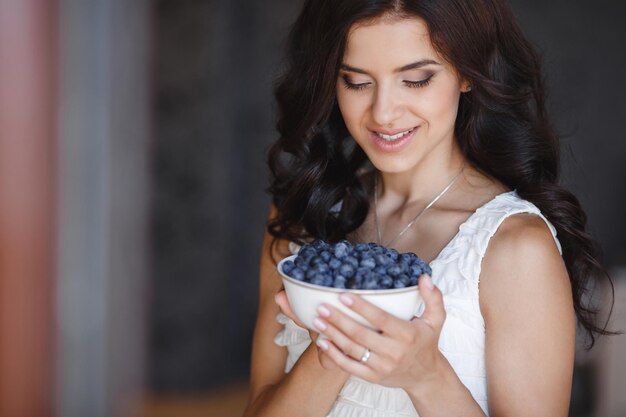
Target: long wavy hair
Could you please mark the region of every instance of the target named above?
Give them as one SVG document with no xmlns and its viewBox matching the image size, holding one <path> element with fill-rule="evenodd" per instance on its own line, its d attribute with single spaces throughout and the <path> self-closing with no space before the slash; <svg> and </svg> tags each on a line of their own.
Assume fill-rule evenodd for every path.
<svg viewBox="0 0 626 417">
<path fill-rule="evenodd" d="M 586 215 L 576 197 L 559 185 L 560 160 L 559 140 L 547 115 L 540 57 L 521 30 L 505 0 L 317 0 L 307 0 L 288 37 L 285 69 L 275 86 L 278 116 L 277 129 L 280 135 L 269 151 L 268 158 L 271 176 L 269 189 L 278 214 L 268 222 L 268 231 L 275 239 L 285 239 L 301 243 L 306 239 L 318 238 L 336 242 L 363 224 L 369 210 L 368 190 L 359 178 L 359 173 L 370 161 L 350 137 L 339 110 L 335 94 L 336 82 L 350 28 L 357 22 L 372 22 L 381 17 L 402 18 L 420 17 L 427 25 L 433 46 L 472 86 L 471 93 L 461 95 L 455 127 L 455 137 L 464 156 L 476 168 L 500 181 L 537 206 L 556 228 L 571 282 L 574 306 L 578 322 L 589 334 L 589 349 L 595 342 L 595 335 L 613 333 L 595 323 L 597 313 L 586 301 L 592 278 L 602 275 L 613 285 L 610 278 L 599 262 L 600 249 L 586 230 Z M 329 210 L 340 201 L 344 201 L 339 212 Z"/>
</svg>

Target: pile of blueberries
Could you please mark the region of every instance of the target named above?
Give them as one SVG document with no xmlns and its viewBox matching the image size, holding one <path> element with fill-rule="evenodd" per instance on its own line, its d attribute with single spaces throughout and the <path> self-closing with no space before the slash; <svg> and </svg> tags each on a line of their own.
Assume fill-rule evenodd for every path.
<svg viewBox="0 0 626 417">
<path fill-rule="evenodd" d="M 294 260 L 285 261 L 282 265 L 282 272 L 297 280 L 317 285 L 342 289 L 364 289 L 368 290 L 383 289 L 403 288 L 417 285 L 419 276 L 423 273 L 432 274 L 431 268 L 421 259 L 413 253 L 399 253 L 395 250 L 375 243 L 358 243 L 353 245 L 345 239 L 335 244 L 330 244 L 322 240 L 317 240 L 302 246 Z"/>
</svg>

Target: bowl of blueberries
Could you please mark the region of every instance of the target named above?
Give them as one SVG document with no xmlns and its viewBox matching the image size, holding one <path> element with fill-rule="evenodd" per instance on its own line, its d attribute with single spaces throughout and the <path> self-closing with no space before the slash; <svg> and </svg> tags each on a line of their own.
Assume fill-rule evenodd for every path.
<svg viewBox="0 0 626 417">
<path fill-rule="evenodd" d="M 339 294 L 346 292 L 356 294 L 389 313 L 401 319 L 410 320 L 415 314 L 421 300 L 417 286 L 420 276 L 425 273 L 431 276 L 432 270 L 423 260 L 413 253 L 402 253 L 375 243 L 359 243 L 353 244 L 346 240 L 333 244 L 319 239 L 302 246 L 296 255 L 290 256 L 280 261 L 277 268 L 282 278 L 286 293 L 294 314 L 311 330 L 316 331 L 312 321 L 318 316 L 316 309 L 320 304 L 325 303 L 337 308 L 364 325 L 374 328 L 369 322 L 339 301 Z"/>
</svg>

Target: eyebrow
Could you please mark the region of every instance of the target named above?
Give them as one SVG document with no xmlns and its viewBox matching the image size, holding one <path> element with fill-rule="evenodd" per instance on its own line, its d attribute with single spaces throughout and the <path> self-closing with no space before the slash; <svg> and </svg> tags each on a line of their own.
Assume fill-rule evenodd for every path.
<svg viewBox="0 0 626 417">
<path fill-rule="evenodd" d="M 431 65 L 442 65 L 434 60 L 426 59 L 427 60 L 422 60 L 411 63 L 401 67 L 394 70 L 394 73 L 397 73 L 406 71 L 420 68 L 424 66 Z M 346 64 L 342 64 L 339 68 L 345 71 L 358 73 L 361 74 L 369 75 L 369 73 L 362 69 L 350 66 Z"/>
</svg>

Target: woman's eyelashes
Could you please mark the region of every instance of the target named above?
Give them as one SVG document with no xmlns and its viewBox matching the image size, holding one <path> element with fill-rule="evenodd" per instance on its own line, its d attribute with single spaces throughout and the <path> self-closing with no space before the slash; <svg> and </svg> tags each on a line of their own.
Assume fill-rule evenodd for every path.
<svg viewBox="0 0 626 417">
<path fill-rule="evenodd" d="M 372 83 L 368 82 L 360 83 L 355 83 L 351 81 L 349 77 L 346 75 L 341 76 L 343 83 L 344 87 L 350 90 L 361 90 L 365 88 L 370 84 Z"/>
<path fill-rule="evenodd" d="M 362 90 L 373 84 L 370 82 L 356 83 L 351 81 L 347 75 L 343 75 L 342 79 L 344 87 L 350 90 Z M 419 88 L 426 87 L 430 82 L 434 74 L 430 74 L 426 79 L 416 81 L 406 80 L 401 81 L 408 87 L 411 88 Z"/>
<path fill-rule="evenodd" d="M 431 75 L 426 78 L 422 80 L 416 81 L 412 81 L 406 80 L 402 81 L 409 87 L 414 88 L 419 88 L 427 86 L 430 82 L 433 76 L 434 75 Z"/>
</svg>

